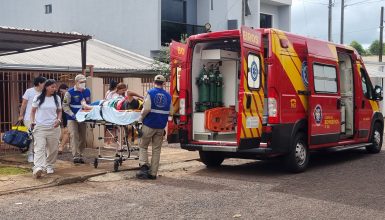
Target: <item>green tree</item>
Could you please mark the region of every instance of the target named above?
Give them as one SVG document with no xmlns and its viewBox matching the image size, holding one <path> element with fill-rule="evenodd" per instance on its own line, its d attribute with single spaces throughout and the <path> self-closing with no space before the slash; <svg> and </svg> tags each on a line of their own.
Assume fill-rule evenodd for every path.
<svg viewBox="0 0 385 220">
<path fill-rule="evenodd" d="M 170 71 L 170 64 L 169 66 L 170 60 L 170 49 L 169 44 L 166 44 L 166 46 L 162 46 L 159 51 L 158 56 L 154 57 L 154 61 L 152 64 L 152 69 L 162 75 L 168 78 Z"/>
<path fill-rule="evenodd" d="M 366 55 L 366 51 L 365 50 L 361 44 L 354 40 L 353 40 L 350 44 L 351 47 L 355 48 L 360 55 Z"/>
<path fill-rule="evenodd" d="M 159 51 L 158 56 L 154 57 L 154 61 L 152 64 L 152 69 L 160 74 L 161 74 L 167 78 L 169 77 L 171 69 L 169 64 L 170 62 L 170 44 L 168 43 L 166 43 L 166 45 L 161 47 Z M 187 41 L 188 35 L 186 34 L 181 34 L 180 41 L 182 43 L 186 43 Z"/>
<path fill-rule="evenodd" d="M 379 55 L 380 45 L 379 40 L 374 40 L 376 41 L 373 41 L 369 48 L 369 51 L 371 55 Z M 385 51 L 383 51 L 383 54 L 385 54 Z M 383 43 L 383 49 L 384 47 L 385 43 L 384 45 Z"/>
</svg>

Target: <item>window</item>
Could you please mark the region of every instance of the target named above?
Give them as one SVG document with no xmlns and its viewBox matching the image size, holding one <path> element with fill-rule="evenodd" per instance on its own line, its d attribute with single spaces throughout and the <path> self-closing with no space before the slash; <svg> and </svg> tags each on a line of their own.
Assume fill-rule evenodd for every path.
<svg viewBox="0 0 385 220">
<path fill-rule="evenodd" d="M 248 64 L 248 87 L 251 89 L 259 89 L 260 87 L 260 64 L 260 59 L 257 55 L 251 54 L 249 54 L 248 57 L 247 66 Z"/>
<path fill-rule="evenodd" d="M 271 15 L 261 13 L 260 16 L 260 28 L 272 28 L 272 22 L 273 16 Z"/>
<path fill-rule="evenodd" d="M 180 90 L 180 77 L 182 68 L 181 67 L 177 67 L 176 70 L 176 87 L 178 93 Z"/>
<path fill-rule="evenodd" d="M 52 12 L 52 4 L 47 4 L 49 5 L 45 5 L 45 14 L 51 14 Z"/>
<path fill-rule="evenodd" d="M 238 20 L 228 20 L 228 30 L 233 30 L 238 29 Z"/>
<path fill-rule="evenodd" d="M 373 91 L 372 86 L 369 79 L 368 80 L 368 76 L 365 70 L 363 69 L 361 69 L 361 76 L 362 88 L 364 96 L 368 98 L 368 99 L 372 99 L 373 97 Z"/>
<path fill-rule="evenodd" d="M 337 93 L 337 82 L 336 69 L 334 66 L 330 66 L 319 64 L 314 64 L 313 68 L 314 76 L 314 80 L 315 92 L 333 93 Z"/>
</svg>

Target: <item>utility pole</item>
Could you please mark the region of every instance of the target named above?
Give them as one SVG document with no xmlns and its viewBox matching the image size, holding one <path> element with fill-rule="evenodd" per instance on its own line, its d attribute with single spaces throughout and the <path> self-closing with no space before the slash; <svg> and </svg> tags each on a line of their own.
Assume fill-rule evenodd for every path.
<svg viewBox="0 0 385 220">
<path fill-rule="evenodd" d="M 384 30 L 384 7 L 381 7 L 381 13 L 380 28 L 380 53 L 378 55 L 378 61 L 382 62 L 382 54 L 383 50 L 382 45 L 383 44 L 382 41 L 382 37 Z"/>
<path fill-rule="evenodd" d="M 332 40 L 332 7 L 333 5 L 332 0 L 329 0 L 329 4 L 328 9 L 329 9 L 328 20 L 328 41 L 331 42 Z"/>
<path fill-rule="evenodd" d="M 340 44 L 343 44 L 343 40 L 344 36 L 343 37 L 344 27 L 344 9 L 345 5 L 344 0 L 341 0 L 341 24 L 340 39 Z"/>
<path fill-rule="evenodd" d="M 245 25 L 245 0 L 242 0 L 242 6 L 241 21 L 241 25 Z"/>
</svg>

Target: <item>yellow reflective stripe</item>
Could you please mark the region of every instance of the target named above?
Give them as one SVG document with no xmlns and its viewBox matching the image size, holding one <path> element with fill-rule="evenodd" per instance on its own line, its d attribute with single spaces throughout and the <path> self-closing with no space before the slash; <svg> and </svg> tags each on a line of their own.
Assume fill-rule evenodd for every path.
<svg viewBox="0 0 385 220">
<path fill-rule="evenodd" d="M 373 100 L 369 100 L 369 102 L 373 111 L 376 112 L 380 111 L 379 110 L 379 107 L 377 102 Z"/>
<path fill-rule="evenodd" d="M 272 42 L 275 48 L 273 52 L 279 60 L 286 73 L 290 80 L 296 92 L 300 90 L 304 91 L 307 90 L 302 80 L 301 73 L 302 63 L 294 49 L 292 45 L 284 33 L 276 30 L 277 34 L 272 35 L 273 37 Z M 280 38 L 286 40 L 287 40 L 289 47 L 285 50 L 290 54 L 281 56 L 280 51 L 284 49 L 280 45 Z M 307 96 L 299 95 L 303 107 L 307 112 L 308 104 Z"/>
</svg>

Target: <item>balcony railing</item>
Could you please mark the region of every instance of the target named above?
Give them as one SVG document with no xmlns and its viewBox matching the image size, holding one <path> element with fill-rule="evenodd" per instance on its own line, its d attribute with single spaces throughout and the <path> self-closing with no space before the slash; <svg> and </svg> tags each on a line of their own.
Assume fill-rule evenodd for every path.
<svg viewBox="0 0 385 220">
<path fill-rule="evenodd" d="M 181 39 L 181 35 L 183 34 L 187 34 L 188 36 L 205 32 L 205 28 L 204 26 L 194 25 L 184 23 L 180 23 L 176 22 L 163 20 L 161 23 L 161 41 L 162 45 L 164 45 L 171 42 L 171 40 L 180 41 Z"/>
</svg>

